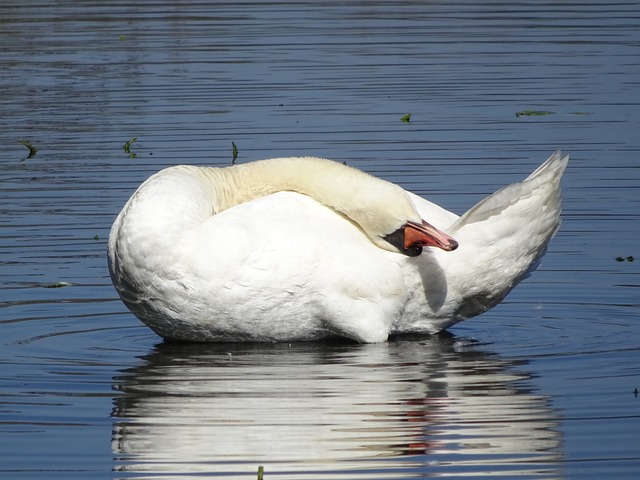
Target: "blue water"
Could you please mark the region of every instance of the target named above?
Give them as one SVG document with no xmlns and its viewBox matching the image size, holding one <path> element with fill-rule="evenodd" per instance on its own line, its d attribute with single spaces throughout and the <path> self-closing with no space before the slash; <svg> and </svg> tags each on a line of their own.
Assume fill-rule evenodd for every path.
<svg viewBox="0 0 640 480">
<path fill-rule="evenodd" d="M 0 476 L 13 479 L 158 478 L 256 478 L 257 466 L 264 465 L 266 478 L 421 478 L 433 476 L 570 479 L 637 478 L 640 461 L 640 403 L 633 390 L 640 387 L 640 194 L 640 2 L 562 2 L 288 2 L 53 2 L 35 1 L 0 5 Z M 342 161 L 398 183 L 458 213 L 505 184 L 522 179 L 558 147 L 573 156 L 563 181 L 564 221 L 540 268 L 497 308 L 433 338 L 397 339 L 386 344 L 166 345 L 123 307 L 109 281 L 105 255 L 109 228 L 122 205 L 140 182 L 163 166 L 179 163 L 229 165 L 234 141 L 241 162 L 284 155 L 318 155 Z M 29 140 L 38 150 L 33 158 L 19 140 Z M 548 114 L 516 116 L 527 109 Z"/>
</svg>

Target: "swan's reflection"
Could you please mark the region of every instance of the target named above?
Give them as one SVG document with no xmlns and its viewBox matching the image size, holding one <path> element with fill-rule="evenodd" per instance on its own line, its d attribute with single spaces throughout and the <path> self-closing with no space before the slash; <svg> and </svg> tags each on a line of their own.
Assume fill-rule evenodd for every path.
<svg viewBox="0 0 640 480">
<path fill-rule="evenodd" d="M 393 476 L 449 475 L 458 473 L 554 476 L 559 460 L 560 439 L 556 429 L 557 420 L 546 399 L 527 390 L 527 378 L 514 364 L 482 351 L 477 346 L 459 348 L 460 342 L 445 334 L 421 342 L 405 340 L 371 345 L 340 344 L 196 345 L 162 344 L 149 354 L 142 365 L 123 372 L 115 380 L 115 389 L 123 393 L 115 397 L 113 443 L 117 471 L 147 475 L 151 472 L 188 479 L 208 473 L 218 475 L 256 472 L 257 465 L 265 465 L 269 473 L 295 472 L 295 478 L 317 478 L 318 471 L 324 471 L 323 478 L 353 478 L 357 474 Z"/>
</svg>

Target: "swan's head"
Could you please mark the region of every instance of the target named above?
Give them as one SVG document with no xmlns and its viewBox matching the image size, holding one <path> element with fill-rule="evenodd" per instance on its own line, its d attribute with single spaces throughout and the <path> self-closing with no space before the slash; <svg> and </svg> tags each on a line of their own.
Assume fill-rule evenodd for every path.
<svg viewBox="0 0 640 480">
<path fill-rule="evenodd" d="M 404 190 L 392 184 L 388 184 L 397 188 L 391 189 L 385 196 L 376 198 L 370 206 L 371 210 L 363 213 L 361 208 L 350 211 L 345 209 L 344 213 L 359 225 L 376 246 L 389 251 L 401 253 L 413 257 L 420 255 L 424 247 L 433 247 L 448 251 L 454 251 L 458 246 L 458 242 L 450 236 L 427 222 L 421 218 Z"/>
</svg>

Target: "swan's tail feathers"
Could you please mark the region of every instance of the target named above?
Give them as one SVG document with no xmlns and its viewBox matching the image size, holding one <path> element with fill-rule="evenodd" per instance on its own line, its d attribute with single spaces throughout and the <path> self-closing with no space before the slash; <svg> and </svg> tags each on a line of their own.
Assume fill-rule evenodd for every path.
<svg viewBox="0 0 640 480">
<path fill-rule="evenodd" d="M 556 150 L 550 157 L 527 178 L 527 180 L 549 173 L 554 177 L 560 178 L 562 175 L 569 161 L 569 155 L 562 155 L 561 150 Z"/>
<path fill-rule="evenodd" d="M 561 202 L 560 181 L 569 158 L 558 151 L 522 182 L 507 186 L 477 204 L 461 217 L 447 230 L 459 243 L 458 250 L 445 254 L 463 259 L 457 267 L 451 267 L 450 271 L 456 270 L 460 273 L 454 278 L 453 272 L 449 281 L 458 283 L 457 289 L 466 300 L 458 313 L 460 318 L 467 318 L 487 310 L 502 300 L 514 286 L 536 268 L 548 245 L 560 225 Z"/>
</svg>

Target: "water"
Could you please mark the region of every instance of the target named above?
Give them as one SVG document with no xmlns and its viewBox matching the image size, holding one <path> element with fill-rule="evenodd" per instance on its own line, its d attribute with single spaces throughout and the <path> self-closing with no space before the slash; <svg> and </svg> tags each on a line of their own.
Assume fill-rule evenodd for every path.
<svg viewBox="0 0 640 480">
<path fill-rule="evenodd" d="M 508 478 L 637 478 L 640 461 L 640 403 L 633 390 L 640 387 L 639 258 L 640 224 L 640 95 L 640 2 L 539 4 L 539 2 L 158 2 L 33 2 L 0 5 L 0 324 L 0 476 L 13 479 L 134 478 L 255 478 L 258 465 L 265 465 L 265 478 L 399 478 L 504 476 Z M 399 183 L 459 213 L 506 183 L 520 180 L 559 146 L 573 155 L 564 182 L 565 220 L 540 269 L 495 309 L 433 338 L 402 338 L 385 344 L 167 345 L 132 317 L 118 300 L 108 278 L 105 255 L 107 234 L 114 217 L 140 181 L 161 167 L 177 163 L 228 165 L 232 157 L 231 141 L 238 146 L 240 162 L 283 155 L 317 155 L 337 159 Z M 39 150 L 31 159 L 20 140 L 28 140 Z M 515 116 L 525 110 L 554 112 L 538 116 Z M 122 146 L 134 138 L 129 156 Z M 411 123 L 399 120 L 411 112 Z"/>
</svg>

